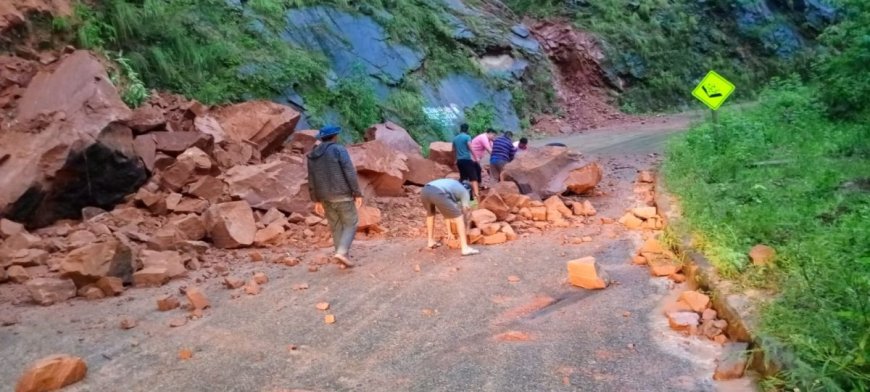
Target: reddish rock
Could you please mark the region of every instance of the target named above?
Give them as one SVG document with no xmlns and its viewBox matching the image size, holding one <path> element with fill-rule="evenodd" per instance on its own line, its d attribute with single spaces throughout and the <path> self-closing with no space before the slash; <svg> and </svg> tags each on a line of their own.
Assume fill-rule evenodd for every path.
<svg viewBox="0 0 870 392">
<path fill-rule="evenodd" d="M 685 282 L 687 278 L 684 274 L 679 273 L 675 273 L 670 275 L 667 277 L 676 283 L 681 283 Z"/>
<path fill-rule="evenodd" d="M 763 244 L 759 244 L 751 248 L 748 254 L 754 265 L 766 265 L 772 262 L 776 257 L 776 251 L 771 247 Z"/>
<path fill-rule="evenodd" d="M 138 133 L 144 133 L 161 127 L 166 124 L 166 119 L 164 116 L 162 109 L 147 104 L 133 110 L 132 116 L 124 123 L 129 127 Z"/>
<path fill-rule="evenodd" d="M 93 233 L 87 230 L 78 230 L 69 235 L 67 238 L 68 243 L 71 248 L 80 248 L 93 243 L 97 242 L 97 236 Z"/>
<path fill-rule="evenodd" d="M 172 296 L 163 296 L 165 297 L 158 298 L 156 302 L 158 311 L 167 311 L 175 309 L 180 306 L 180 302 L 176 297 Z"/>
<path fill-rule="evenodd" d="M 227 139 L 238 142 L 251 141 L 264 156 L 279 150 L 292 133 L 301 115 L 289 106 L 282 105 L 268 101 L 248 101 L 240 103 L 211 110 L 211 114 L 218 122 L 225 133 Z"/>
<path fill-rule="evenodd" d="M 236 248 L 251 245 L 255 238 L 257 229 L 251 208 L 246 201 L 237 201 L 218 204 L 210 207 L 206 215 L 206 225 L 208 233 L 216 247 L 223 248 Z"/>
<path fill-rule="evenodd" d="M 656 207 L 649 206 L 645 207 L 639 207 L 632 209 L 632 213 L 639 218 L 645 220 L 653 218 L 657 216 L 657 211 Z"/>
<path fill-rule="evenodd" d="M 588 289 L 604 289 L 609 285 L 610 281 L 607 273 L 599 266 L 594 257 L 585 257 L 580 259 L 572 260 L 567 263 L 568 279 L 571 284 L 576 286 Z"/>
<path fill-rule="evenodd" d="M 468 243 L 471 244 L 475 244 L 482 241 L 483 240 L 483 236 L 482 231 L 478 228 L 475 228 L 468 230 Z"/>
<path fill-rule="evenodd" d="M 167 268 L 165 267 L 148 267 L 138 271 L 133 274 L 133 285 L 139 287 L 158 287 L 170 281 L 171 277 Z"/>
<path fill-rule="evenodd" d="M 176 156 L 193 147 L 199 148 L 204 151 L 212 151 L 214 147 L 214 140 L 211 135 L 195 132 L 153 132 L 139 137 L 150 137 L 154 142 L 157 151 L 166 153 L 171 156 Z"/>
<path fill-rule="evenodd" d="M 686 291 L 680 295 L 679 299 L 687 303 L 694 312 L 701 313 L 711 305 L 709 296 L 699 292 L 695 291 Z"/>
<path fill-rule="evenodd" d="M 37 236 L 24 231 L 22 231 L 7 238 L 3 243 L 1 249 L 4 251 L 14 251 L 32 248 L 39 248 L 44 247 L 42 239 Z"/>
<path fill-rule="evenodd" d="M 471 213 L 470 219 L 474 226 L 478 228 L 482 228 L 492 223 L 494 223 L 498 220 L 496 215 L 491 211 L 482 208 L 480 209 L 472 210 Z"/>
<path fill-rule="evenodd" d="M 566 183 L 572 170 L 580 168 L 582 164 L 578 155 L 572 153 L 564 147 L 545 147 L 541 148 L 531 148 L 518 156 L 513 161 L 506 165 L 503 174 L 503 179 L 514 181 L 525 194 L 534 193 L 543 199 L 555 194 L 561 194 L 567 190 Z"/>
<path fill-rule="evenodd" d="M 311 152 L 317 143 L 317 139 L 316 137 L 319 132 L 318 130 L 300 130 L 293 133 L 290 138 L 290 144 L 296 153 L 307 154 Z"/>
<path fill-rule="evenodd" d="M 348 151 L 359 176 L 365 178 L 372 186 L 377 196 L 386 197 L 395 197 L 404 196 L 404 179 L 408 169 L 406 164 L 407 156 L 400 152 L 393 150 L 380 141 L 372 141 L 348 147 Z"/>
<path fill-rule="evenodd" d="M 180 350 L 179 351 L 178 356 L 179 360 L 188 360 L 192 358 L 193 354 L 192 350 L 188 349 L 189 348 L 184 348 Z"/>
<path fill-rule="evenodd" d="M 144 269 L 153 268 L 165 268 L 166 274 L 170 279 L 186 275 L 187 271 L 184 264 L 184 259 L 177 251 L 164 251 L 142 250 L 139 255 L 140 261 Z"/>
<path fill-rule="evenodd" d="M 95 300 L 105 298 L 103 291 L 94 285 L 89 285 L 82 288 L 77 291 L 77 295 L 84 298 L 88 300 Z"/>
<path fill-rule="evenodd" d="M 714 340 L 716 336 L 721 335 L 727 326 L 727 322 L 723 320 L 702 320 L 701 325 L 699 329 L 699 334 L 704 336 L 709 339 Z"/>
<path fill-rule="evenodd" d="M 269 281 L 268 277 L 265 273 L 261 272 L 258 272 L 253 275 L 253 279 L 256 283 L 261 285 L 265 284 Z"/>
<path fill-rule="evenodd" d="M 657 258 L 653 259 L 647 259 L 651 274 L 658 277 L 665 276 L 670 276 L 678 273 L 680 269 L 672 261 L 665 258 Z"/>
<path fill-rule="evenodd" d="M 261 223 L 264 225 L 268 225 L 276 221 L 281 220 L 286 218 L 284 214 L 275 208 L 271 208 L 259 219 L 259 223 Z"/>
<path fill-rule="evenodd" d="M 225 183 L 210 175 L 205 175 L 199 177 L 194 181 L 186 186 L 184 190 L 185 193 L 206 200 L 211 203 L 216 203 L 223 195 L 225 191 Z"/>
<path fill-rule="evenodd" d="M 101 289 L 105 296 L 116 296 L 121 294 L 124 290 L 123 282 L 122 279 L 115 277 L 101 277 L 96 281 L 95 286 Z"/>
<path fill-rule="evenodd" d="M 505 224 L 502 224 L 501 230 L 505 235 L 508 241 L 512 241 L 517 239 L 519 237 L 518 236 L 512 227 L 508 224 L 504 223 Z"/>
<path fill-rule="evenodd" d="M 249 143 L 230 141 L 224 141 L 214 148 L 214 157 L 220 167 L 227 169 L 240 165 L 259 162 L 259 151 Z"/>
<path fill-rule="evenodd" d="M 623 225 L 629 229 L 638 229 L 642 227 L 643 221 L 631 213 L 626 213 L 621 219 L 620 217 L 619 223 Z"/>
<path fill-rule="evenodd" d="M 648 253 L 657 254 L 661 254 L 665 253 L 665 248 L 658 239 L 654 238 L 648 238 L 641 247 L 638 252 L 639 254 Z"/>
<path fill-rule="evenodd" d="M 190 214 L 172 218 L 167 224 L 168 227 L 174 228 L 177 233 L 180 240 L 189 241 L 197 241 L 205 238 L 206 234 L 205 220 L 201 217 L 195 214 Z"/>
<path fill-rule="evenodd" d="M 601 180 L 603 176 L 601 167 L 596 163 L 591 163 L 581 168 L 571 171 L 565 181 L 565 186 L 570 193 L 577 194 L 584 194 L 594 189 Z"/>
<path fill-rule="evenodd" d="M 410 156 L 421 156 L 421 148 L 408 133 L 405 129 L 392 122 L 387 122 L 382 124 L 376 124 L 366 130 L 365 137 L 365 141 L 371 141 L 376 140 L 381 142 L 390 148 Z"/>
<path fill-rule="evenodd" d="M 358 215 L 359 221 L 358 226 L 358 230 L 361 231 L 378 228 L 381 221 L 381 212 L 378 208 L 362 205 L 358 210 Z"/>
<path fill-rule="evenodd" d="M 49 257 L 49 252 L 39 249 L 19 249 L 21 250 L 14 251 L 0 250 L 0 269 L 11 266 L 31 267 L 45 264 Z"/>
<path fill-rule="evenodd" d="M 567 207 L 562 200 L 558 195 L 553 195 L 544 202 L 545 207 L 549 210 L 554 210 L 558 212 L 561 216 L 566 217 L 571 217 L 573 214 L 572 210 Z"/>
<path fill-rule="evenodd" d="M 129 146 L 117 146 L 112 139 L 115 132 L 109 124 L 130 118 L 131 112 L 120 99 L 100 60 L 87 51 L 77 51 L 62 60 L 55 69 L 38 73 L 31 81 L 18 103 L 17 115 L 0 135 L 0 155 L 3 165 L 0 175 L 0 213 L 26 224 L 44 226 L 61 217 L 70 217 L 70 211 L 95 202 L 94 196 L 78 185 L 77 178 L 85 175 L 83 151 L 89 149 L 90 165 L 106 164 L 106 169 L 90 175 L 91 190 L 97 192 L 101 204 L 111 206 L 136 189 L 146 178 L 145 169 L 133 152 L 132 133 L 128 128 Z M 95 163 L 96 158 L 106 155 L 112 159 Z M 26 204 L 27 209 L 13 209 Z M 107 134 L 104 144 L 100 136 Z M 73 197 L 71 192 L 83 192 Z M 65 175 L 58 175 L 63 168 Z M 27 199 L 15 205 L 23 197 Z"/>
<path fill-rule="evenodd" d="M 14 392 L 41 392 L 58 390 L 66 386 L 74 384 L 85 378 L 88 369 L 86 364 L 82 358 L 63 354 L 59 355 L 54 355 L 41 359 L 30 366 L 19 379 Z"/>
<path fill-rule="evenodd" d="M 181 327 L 187 324 L 188 320 L 187 318 L 174 318 L 169 321 L 169 325 L 172 329 L 173 328 Z"/>
<path fill-rule="evenodd" d="M 582 202 L 574 202 L 572 205 L 572 211 L 574 215 L 581 216 L 593 216 L 597 214 L 596 210 L 589 200 L 585 200 Z"/>
<path fill-rule="evenodd" d="M 498 220 L 502 220 L 506 219 L 509 214 L 510 216 L 510 207 L 500 195 L 491 191 L 490 194 L 485 197 L 480 204 L 480 207 L 487 210 L 492 212 Z"/>
<path fill-rule="evenodd" d="M 668 312 L 667 315 L 670 327 L 675 331 L 684 332 L 688 332 L 699 326 L 699 316 L 696 312 L 678 311 Z"/>
<path fill-rule="evenodd" d="M 278 242 L 282 239 L 282 235 L 286 232 L 281 221 L 267 225 L 264 229 L 262 229 L 257 231 L 254 240 L 254 246 L 263 247 L 271 245 L 278 245 Z"/>
<path fill-rule="evenodd" d="M 14 283 L 22 284 L 29 280 L 30 280 L 30 275 L 23 266 L 17 265 L 13 265 L 7 268 L 5 273 L 8 280 L 12 281 Z"/>
<path fill-rule="evenodd" d="M 26 231 L 23 224 L 18 223 L 4 218 L 0 220 L 0 238 L 4 239 Z"/>
<path fill-rule="evenodd" d="M 160 182 L 162 186 L 174 192 L 179 192 L 188 184 L 192 182 L 196 179 L 196 172 L 195 163 L 191 160 L 186 159 L 176 161 L 160 172 Z"/>
<path fill-rule="evenodd" d="M 138 324 L 138 323 L 135 319 L 130 316 L 122 316 L 119 323 L 120 328 L 125 330 L 135 328 Z"/>
<path fill-rule="evenodd" d="M 714 376 L 714 380 L 728 380 L 740 378 L 743 376 L 748 360 L 748 343 L 725 343 L 722 353 L 718 361 Z"/>
<path fill-rule="evenodd" d="M 236 289 L 241 287 L 245 285 L 245 281 L 241 279 L 234 277 L 229 276 L 224 278 L 224 281 L 223 283 L 227 289 Z"/>
<path fill-rule="evenodd" d="M 202 115 L 197 115 L 193 123 L 195 131 L 204 134 L 210 135 L 213 139 L 215 143 L 220 143 L 226 140 L 226 133 L 221 126 L 221 124 L 212 116 L 208 114 L 204 114 Z"/>
<path fill-rule="evenodd" d="M 716 319 L 718 313 L 714 310 L 709 308 L 702 311 L 702 320 L 706 321 L 709 320 L 711 321 Z"/>
<path fill-rule="evenodd" d="M 540 206 L 530 207 L 529 209 L 532 220 L 538 222 L 547 221 L 548 215 L 548 211 L 546 207 Z"/>
<path fill-rule="evenodd" d="M 531 340 L 531 336 L 527 333 L 520 331 L 509 331 L 494 336 L 494 339 L 500 341 L 511 341 L 515 342 L 520 341 L 527 341 Z"/>
<path fill-rule="evenodd" d="M 131 249 L 120 241 L 112 239 L 105 242 L 88 245 L 74 250 L 67 255 L 60 265 L 60 271 L 63 277 L 72 278 L 78 288 L 94 283 L 102 277 L 111 276 L 120 278 L 126 282 L 130 281 L 133 270 L 133 258 Z"/>
<path fill-rule="evenodd" d="M 429 149 L 429 159 L 433 161 L 451 168 L 455 166 L 456 161 L 452 143 L 448 142 L 431 142 Z"/>
<path fill-rule="evenodd" d="M 25 284 L 33 300 L 40 305 L 46 306 L 65 301 L 76 296 L 76 286 L 71 280 L 50 278 L 36 278 L 30 280 Z"/>
<path fill-rule="evenodd" d="M 409 155 L 406 161 L 406 165 L 408 169 L 404 177 L 405 183 L 422 186 L 436 179 L 445 178 L 451 169 L 447 166 L 425 158 L 419 155 Z"/>
<path fill-rule="evenodd" d="M 210 303 L 205 294 L 199 288 L 193 287 L 188 287 L 185 294 L 193 309 L 204 309 L 210 307 Z"/>
<path fill-rule="evenodd" d="M 274 208 L 287 213 L 297 212 L 302 213 L 309 211 L 310 201 L 309 197 L 306 165 L 300 161 L 283 161 L 277 160 L 265 164 L 236 166 L 230 169 L 225 173 L 224 180 L 228 185 L 228 191 L 231 196 L 248 202 L 252 208 L 264 210 Z"/>
<path fill-rule="evenodd" d="M 487 236 L 492 235 L 500 231 L 501 226 L 497 223 L 493 223 L 482 227 L 480 228 L 483 235 Z"/>
<path fill-rule="evenodd" d="M 252 279 L 244 286 L 244 290 L 245 294 L 250 295 L 257 295 L 261 292 L 261 288 L 259 284 L 255 281 Z"/>
<path fill-rule="evenodd" d="M 492 235 L 484 236 L 483 241 L 483 245 L 492 245 L 501 244 L 507 242 L 507 237 L 505 233 L 500 232 Z"/>
</svg>

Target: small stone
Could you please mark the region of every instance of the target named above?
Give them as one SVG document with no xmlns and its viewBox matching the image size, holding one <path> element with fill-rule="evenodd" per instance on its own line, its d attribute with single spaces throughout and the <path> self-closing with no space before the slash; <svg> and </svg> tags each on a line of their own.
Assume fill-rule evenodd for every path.
<svg viewBox="0 0 870 392">
<path fill-rule="evenodd" d="M 266 274 L 262 272 L 258 272 L 253 275 L 253 279 L 257 284 L 261 285 L 267 283 L 269 280 Z"/>
<path fill-rule="evenodd" d="M 646 220 L 657 216 L 657 211 L 656 207 L 639 207 L 632 209 L 632 213 L 639 218 Z"/>
<path fill-rule="evenodd" d="M 30 276 L 24 267 L 18 265 L 14 265 L 9 267 L 6 271 L 7 278 L 11 281 L 15 283 L 21 284 L 29 280 Z"/>
<path fill-rule="evenodd" d="M 133 318 L 129 316 L 123 316 L 120 321 L 120 328 L 125 330 L 130 329 L 131 329 L 137 326 L 137 321 Z"/>
<path fill-rule="evenodd" d="M 183 326 L 187 324 L 188 320 L 187 318 L 174 318 L 169 321 L 169 326 L 173 328 L 179 327 Z"/>
<path fill-rule="evenodd" d="M 316 265 L 309 265 L 308 270 L 308 272 L 317 272 L 319 269 L 320 268 Z"/>
<path fill-rule="evenodd" d="M 179 360 L 188 360 L 192 358 L 193 356 L 193 351 L 187 348 L 181 348 L 183 349 L 179 350 L 178 355 Z"/>
<path fill-rule="evenodd" d="M 328 302 L 321 302 L 319 303 L 318 303 L 314 306 L 319 310 L 320 310 L 324 311 L 329 309 L 330 305 Z"/>
<path fill-rule="evenodd" d="M 224 284 L 226 288 L 231 289 L 236 289 L 241 287 L 245 285 L 245 284 L 244 280 L 234 277 L 225 277 L 224 280 Z"/>
<path fill-rule="evenodd" d="M 201 289 L 194 287 L 188 287 L 185 294 L 193 309 L 204 309 L 209 307 L 210 305 L 209 301 Z"/>
<path fill-rule="evenodd" d="M 752 261 L 754 265 L 758 265 L 758 266 L 770 264 L 776 257 L 776 251 L 771 247 L 763 244 L 759 244 L 751 248 L 748 254 Z"/>
<path fill-rule="evenodd" d="M 638 255 L 636 256 L 634 256 L 632 260 L 632 264 L 637 265 L 646 265 L 647 263 L 647 261 L 645 257 Z"/>
<path fill-rule="evenodd" d="M 700 313 L 704 311 L 710 304 L 710 300 L 709 296 L 699 292 L 695 291 L 686 291 L 680 295 L 679 299 L 687 303 L 694 312 Z"/>
<path fill-rule="evenodd" d="M 531 340 L 531 336 L 527 333 L 520 331 L 509 331 L 496 335 L 494 338 L 499 341 L 527 341 Z"/>
<path fill-rule="evenodd" d="M 15 389 L 16 392 L 35 392 L 54 391 L 75 383 L 83 379 L 87 372 L 87 366 L 82 358 L 65 355 L 53 355 L 39 360 L 30 366 L 19 379 Z"/>
<path fill-rule="evenodd" d="M 698 327 L 699 323 L 699 316 L 697 313 L 684 311 L 669 312 L 667 315 L 670 327 L 676 331 L 687 332 L 694 328 Z"/>
<path fill-rule="evenodd" d="M 682 283 L 686 281 L 686 276 L 683 274 L 679 273 L 675 273 L 668 276 L 669 278 L 670 279 L 676 283 Z"/>
<path fill-rule="evenodd" d="M 333 324 L 337 321 L 336 320 L 335 316 L 331 314 L 328 314 L 324 316 L 324 322 L 327 324 Z"/>
<path fill-rule="evenodd" d="M 78 296 L 82 297 L 88 300 L 95 300 L 105 298 L 104 292 L 99 288 L 94 285 L 88 285 L 78 290 Z"/>
<path fill-rule="evenodd" d="M 495 234 L 487 236 L 484 236 L 483 241 L 483 245 L 492 245 L 501 244 L 507 242 L 507 236 L 504 232 L 500 232 Z"/>
<path fill-rule="evenodd" d="M 259 284 L 255 281 L 251 279 L 244 287 L 244 292 L 248 295 L 257 295 L 261 292 L 261 288 Z"/>
<path fill-rule="evenodd" d="M 102 290 L 105 296 L 116 296 L 121 294 L 124 290 L 123 282 L 121 278 L 107 276 L 99 278 L 95 284 L 95 285 Z"/>
<path fill-rule="evenodd" d="M 7 238 L 11 237 L 15 235 L 26 231 L 24 225 L 4 218 L 5 219 L 0 219 L 0 238 Z"/>
<path fill-rule="evenodd" d="M 507 280 L 511 283 L 517 283 L 521 281 L 520 277 L 513 275 L 509 276 L 508 276 Z"/>
<path fill-rule="evenodd" d="M 717 316 L 717 312 L 715 310 L 711 309 L 705 309 L 702 314 L 702 320 L 706 321 L 709 320 L 715 320 Z"/>
<path fill-rule="evenodd" d="M 179 307 L 180 303 L 178 299 L 173 296 L 165 296 L 157 299 L 157 309 L 160 311 L 168 311 Z"/>
<path fill-rule="evenodd" d="M 293 290 L 307 290 L 309 287 L 310 286 L 306 283 L 301 283 L 297 284 L 294 284 L 292 287 Z"/>
<path fill-rule="evenodd" d="M 599 266 L 594 257 L 584 257 L 584 258 L 573 260 L 567 262 L 567 268 L 569 277 L 568 279 L 571 284 L 580 287 L 588 289 L 603 289 L 607 287 L 609 283 L 609 278 L 606 272 Z"/>
<path fill-rule="evenodd" d="M 251 261 L 256 262 L 260 262 L 264 260 L 264 258 L 262 254 L 258 251 L 253 251 L 249 253 L 249 257 Z"/>
</svg>

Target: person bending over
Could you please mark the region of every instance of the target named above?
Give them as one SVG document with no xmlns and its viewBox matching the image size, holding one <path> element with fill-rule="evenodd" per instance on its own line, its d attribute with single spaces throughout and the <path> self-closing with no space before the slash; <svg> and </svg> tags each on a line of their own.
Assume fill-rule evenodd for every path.
<svg viewBox="0 0 870 392">
<path fill-rule="evenodd" d="M 440 212 L 445 218 L 445 225 L 449 228 L 455 224 L 460 243 L 461 254 L 465 256 L 479 254 L 478 250 L 469 247 L 466 230 L 466 216 L 470 211 L 470 195 L 468 190 L 458 181 L 451 179 L 439 179 L 428 183 L 422 188 L 421 199 L 427 214 L 426 221 L 428 243 L 426 247 L 433 249 L 439 245 L 434 238 L 434 221 L 436 212 Z"/>
</svg>

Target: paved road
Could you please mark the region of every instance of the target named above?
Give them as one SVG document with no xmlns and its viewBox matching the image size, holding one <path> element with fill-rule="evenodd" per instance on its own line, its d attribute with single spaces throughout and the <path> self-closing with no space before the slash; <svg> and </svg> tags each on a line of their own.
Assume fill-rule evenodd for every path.
<svg viewBox="0 0 870 392">
<path fill-rule="evenodd" d="M 48 308 L 21 307 L 21 323 L 0 329 L 0 391 L 10 391 L 25 365 L 48 354 L 62 352 L 85 357 L 90 369 L 87 378 L 67 391 L 285 391 L 297 389 L 315 391 L 711 391 L 719 388 L 710 379 L 716 348 L 711 344 L 679 337 L 669 331 L 657 307 L 673 292 L 665 279 L 652 279 L 644 268 L 630 265 L 630 257 L 641 241 L 641 234 L 591 221 L 585 225 L 528 237 L 505 245 L 483 248 L 480 256 L 464 259 L 451 250 L 420 251 L 423 239 L 402 242 L 368 241 L 357 246 L 362 265 L 349 272 L 328 267 L 312 273 L 303 266 L 285 267 L 247 262 L 245 250 L 236 253 L 235 275 L 265 270 L 271 279 L 259 296 L 235 298 L 214 279 L 196 271 L 188 281 L 175 281 L 160 289 L 129 289 L 122 297 L 93 302 L 78 300 Z M 601 216 L 615 218 L 633 205 L 631 183 L 639 167 L 651 164 L 644 155 L 607 161 L 608 178 L 601 187 L 607 195 L 591 199 Z M 180 285 L 201 285 L 213 303 L 203 318 L 178 328 L 166 327 L 170 318 L 184 317 L 185 311 L 156 312 L 154 299 L 162 293 L 176 293 Z M 566 285 L 565 261 L 589 255 L 596 257 L 617 283 L 605 290 L 591 292 Z M 607 148 L 606 137 L 593 132 L 570 139 L 600 151 Z M 326 300 L 338 322 L 328 326 L 314 304 Z M 138 327 L 124 331 L 116 327 L 120 316 L 126 314 L 139 319 Z M 577 245 L 563 245 L 564 236 L 592 235 L 594 242 Z M 497 335 L 513 331 L 528 335 L 528 339 L 516 341 L 498 339 Z M 192 360 L 178 361 L 177 350 L 187 347 L 195 351 Z M 293 284 L 308 283 L 308 290 L 292 290 Z M 11 304 L 0 304 L 0 312 L 12 311 Z M 646 135 L 625 139 L 626 146 Z M 512 274 L 521 280 L 513 284 L 507 280 Z"/>
</svg>

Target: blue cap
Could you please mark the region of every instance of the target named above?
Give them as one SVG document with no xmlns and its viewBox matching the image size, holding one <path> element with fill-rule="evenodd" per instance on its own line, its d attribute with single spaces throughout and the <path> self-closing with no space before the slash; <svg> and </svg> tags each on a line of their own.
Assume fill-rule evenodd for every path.
<svg viewBox="0 0 870 392">
<path fill-rule="evenodd" d="M 341 132 L 341 128 L 337 126 L 327 126 L 320 129 L 317 138 L 322 140 L 322 139 L 336 135 L 340 133 Z"/>
</svg>

